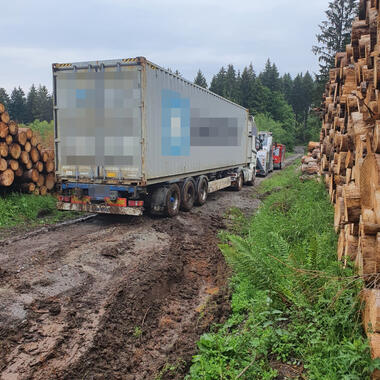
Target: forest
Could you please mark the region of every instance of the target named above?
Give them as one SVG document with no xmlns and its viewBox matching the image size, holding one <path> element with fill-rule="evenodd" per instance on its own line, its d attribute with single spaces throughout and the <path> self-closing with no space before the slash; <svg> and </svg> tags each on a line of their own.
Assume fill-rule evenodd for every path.
<svg viewBox="0 0 380 380">
<path fill-rule="evenodd" d="M 33 84 L 26 95 L 24 91 L 20 86 L 13 89 L 10 96 L 4 88 L 0 88 L 0 103 L 2 103 L 10 114 L 11 118 L 19 123 L 28 124 L 34 122 L 35 120 L 46 121 L 50 122 L 53 118 L 53 109 L 52 96 L 45 85 L 39 85 L 38 88 Z"/>
<path fill-rule="evenodd" d="M 277 142 L 286 144 L 290 150 L 296 144 L 302 144 L 308 140 L 317 138 L 320 128 L 319 118 L 310 112 L 313 106 L 318 104 L 320 93 L 318 83 L 309 72 L 299 74 L 293 79 L 290 74 L 280 75 L 277 66 L 268 59 L 264 70 L 257 75 L 252 64 L 244 68 L 242 72 L 236 69 L 230 64 L 227 68 L 223 67 L 213 76 L 209 88 L 206 79 L 200 69 L 195 79 L 195 83 L 237 103 L 249 109 L 251 114 L 255 116 L 256 123 L 259 129 L 272 131 Z M 35 123 L 36 120 L 49 122 L 53 119 L 52 96 L 45 85 L 36 86 L 33 84 L 27 93 L 20 87 L 15 87 L 9 95 L 4 88 L 0 88 L 0 103 L 3 103 L 8 110 L 12 119 L 20 123 L 26 124 Z"/>
<path fill-rule="evenodd" d="M 308 72 L 298 74 L 294 78 L 288 73 L 281 76 L 276 65 L 268 59 L 264 69 L 261 73 L 257 74 L 251 62 L 241 73 L 232 64 L 221 68 L 217 74 L 213 76 L 209 88 L 203 73 L 199 70 L 195 79 L 195 83 L 239 104 L 249 109 L 251 114 L 255 116 L 255 120 L 259 130 L 268 130 L 273 132 L 274 138 L 277 142 L 286 144 L 289 150 L 296 144 L 301 145 L 309 140 L 318 139 L 320 124 L 319 118 L 316 113 L 312 112 L 313 108 L 318 106 L 320 102 L 321 90 L 320 82 Z"/>
</svg>

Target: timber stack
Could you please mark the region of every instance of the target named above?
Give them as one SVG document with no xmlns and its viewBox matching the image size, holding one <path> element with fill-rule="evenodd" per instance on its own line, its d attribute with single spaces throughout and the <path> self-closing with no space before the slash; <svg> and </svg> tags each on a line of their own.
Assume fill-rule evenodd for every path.
<svg viewBox="0 0 380 380">
<path fill-rule="evenodd" d="M 41 145 L 31 129 L 27 128 L 20 128 L 17 123 L 11 120 L 8 113 L 5 109 L 4 105 L 0 103 L 0 189 L 9 189 L 16 190 L 37 195 L 45 195 L 55 187 L 54 158 L 54 151 L 45 149 Z"/>
<path fill-rule="evenodd" d="M 366 1 L 361 0 L 359 17 L 353 22 L 351 40 L 351 44 L 346 46 L 346 51 L 336 55 L 335 66 L 330 72 L 323 100 L 323 121 L 320 139 L 320 172 L 323 177 L 331 199 L 335 206 L 334 227 L 339 236 L 337 258 L 345 263 L 350 260 L 355 262 L 359 273 L 364 279 L 366 287 L 363 292 L 365 301 L 364 322 L 371 345 L 371 351 L 374 358 L 380 357 L 380 23 L 379 0 Z M 373 378 L 380 379 L 380 373 L 375 373 Z"/>
<path fill-rule="evenodd" d="M 302 157 L 302 165 L 301 169 L 303 174 L 314 175 L 319 173 L 319 163 L 321 158 L 320 147 L 320 143 L 316 142 L 309 142 L 308 147 L 308 153 L 307 155 Z"/>
</svg>

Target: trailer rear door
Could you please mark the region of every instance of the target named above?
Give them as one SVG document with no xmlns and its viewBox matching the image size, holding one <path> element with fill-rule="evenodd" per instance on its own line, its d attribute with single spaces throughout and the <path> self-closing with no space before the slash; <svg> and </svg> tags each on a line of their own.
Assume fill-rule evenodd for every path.
<svg viewBox="0 0 380 380">
<path fill-rule="evenodd" d="M 141 66 L 132 62 L 127 63 L 123 61 L 86 62 L 75 64 L 53 64 L 55 115 L 56 152 L 58 174 L 63 178 L 81 180 L 129 181 L 141 179 L 141 142 L 142 138 L 141 123 Z"/>
</svg>

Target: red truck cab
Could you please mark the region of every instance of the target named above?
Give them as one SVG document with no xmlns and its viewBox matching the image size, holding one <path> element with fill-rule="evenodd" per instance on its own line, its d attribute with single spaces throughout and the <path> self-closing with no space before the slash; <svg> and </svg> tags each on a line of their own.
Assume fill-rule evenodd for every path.
<svg viewBox="0 0 380 380">
<path fill-rule="evenodd" d="M 273 147 L 273 157 L 274 169 L 279 169 L 281 170 L 284 164 L 285 158 L 285 149 L 286 151 L 285 145 L 275 143 Z"/>
</svg>

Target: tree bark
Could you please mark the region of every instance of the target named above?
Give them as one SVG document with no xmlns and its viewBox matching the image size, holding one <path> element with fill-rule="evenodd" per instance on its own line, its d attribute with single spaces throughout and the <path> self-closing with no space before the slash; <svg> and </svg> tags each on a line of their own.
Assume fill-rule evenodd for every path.
<svg viewBox="0 0 380 380">
<path fill-rule="evenodd" d="M 348 185 L 343 187 L 343 193 L 345 213 L 345 222 L 350 223 L 358 223 L 360 219 L 361 211 L 361 203 L 360 190 L 358 186 L 352 185 Z"/>
<path fill-rule="evenodd" d="M 32 182 L 37 183 L 39 178 L 39 174 L 37 170 L 35 169 L 31 169 L 23 173 L 22 179 L 26 182 Z"/>
</svg>

